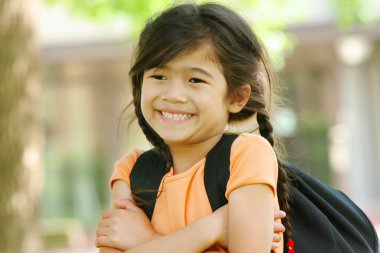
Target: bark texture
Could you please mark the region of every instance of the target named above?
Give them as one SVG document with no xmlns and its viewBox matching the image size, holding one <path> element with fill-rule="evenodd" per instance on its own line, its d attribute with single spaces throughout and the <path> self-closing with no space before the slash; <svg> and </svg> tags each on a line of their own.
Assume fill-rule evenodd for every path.
<svg viewBox="0 0 380 253">
<path fill-rule="evenodd" d="M 26 252 L 31 253 L 40 252 L 37 221 L 39 196 L 42 186 L 40 141 L 37 120 L 38 105 L 37 100 L 40 87 L 36 80 L 37 50 L 35 40 L 35 18 L 38 6 L 36 0 L 0 0 L 0 253 L 13 253 Z"/>
</svg>

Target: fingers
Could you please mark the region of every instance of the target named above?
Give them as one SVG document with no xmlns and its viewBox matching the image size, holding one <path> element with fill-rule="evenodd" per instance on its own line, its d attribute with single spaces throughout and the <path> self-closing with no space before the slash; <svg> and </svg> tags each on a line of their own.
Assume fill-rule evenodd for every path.
<svg viewBox="0 0 380 253">
<path fill-rule="evenodd" d="M 274 223 L 274 233 L 278 233 L 286 231 L 285 230 L 285 226 L 280 223 L 280 221 L 277 222 L 276 220 L 281 219 L 286 217 L 286 213 L 284 211 L 280 210 L 275 210 L 274 217 L 275 222 Z"/>
<path fill-rule="evenodd" d="M 271 241 L 276 242 L 280 242 L 281 240 L 281 236 L 278 234 L 274 233 L 273 236 L 273 240 Z"/>
<path fill-rule="evenodd" d="M 108 236 L 97 236 L 97 238 L 95 240 L 95 246 L 99 248 L 100 247 L 110 247 L 114 248 L 115 242 L 114 244 L 114 240 L 113 240 Z"/>
<path fill-rule="evenodd" d="M 103 219 L 109 218 L 114 216 L 114 209 L 106 209 L 106 210 L 102 212 L 101 217 Z"/>
<path fill-rule="evenodd" d="M 272 248 L 270 249 L 275 250 L 280 247 L 280 244 L 276 242 L 272 242 Z"/>
<path fill-rule="evenodd" d="M 275 210 L 274 214 L 274 218 L 275 220 L 278 219 L 282 219 L 286 217 L 286 213 L 284 211 L 280 210 Z"/>
<path fill-rule="evenodd" d="M 103 227 L 108 227 L 113 226 L 111 225 L 115 223 L 111 220 L 113 219 L 107 218 L 105 219 L 101 219 L 98 224 L 98 228 Z"/>
<path fill-rule="evenodd" d="M 113 218 L 104 218 L 99 221 L 98 226 L 96 232 L 95 246 L 99 248 L 100 247 L 105 247 L 116 248 L 118 237 L 118 232 L 115 226 L 115 222 L 116 224 L 118 223 L 117 219 Z"/>
<path fill-rule="evenodd" d="M 281 223 L 275 222 L 274 223 L 274 230 L 272 244 L 272 250 L 274 250 L 280 247 L 281 236 L 280 233 L 285 231 L 285 227 Z M 283 218 L 286 216 L 285 212 L 281 211 L 276 211 L 275 214 L 275 219 Z"/>
<path fill-rule="evenodd" d="M 120 246 L 120 230 L 119 232 L 113 228 L 111 227 L 101 227 L 96 230 L 96 236 L 95 243 L 96 247 L 109 247 L 116 248 Z"/>
<path fill-rule="evenodd" d="M 274 250 L 280 247 L 281 236 L 278 234 L 274 233 L 273 235 L 272 246 L 272 250 Z"/>
<path fill-rule="evenodd" d="M 106 209 L 102 214 L 98 224 L 98 228 L 101 227 L 110 227 L 120 223 L 123 219 L 123 213 L 121 212 L 126 212 L 126 210 L 124 208 L 123 210 L 117 209 Z"/>
<path fill-rule="evenodd" d="M 285 226 L 283 224 L 275 222 L 274 225 L 274 233 L 280 233 L 285 231 Z"/>
<path fill-rule="evenodd" d="M 96 231 L 96 236 L 109 236 L 115 233 L 115 230 L 109 227 L 99 227 Z"/>
</svg>

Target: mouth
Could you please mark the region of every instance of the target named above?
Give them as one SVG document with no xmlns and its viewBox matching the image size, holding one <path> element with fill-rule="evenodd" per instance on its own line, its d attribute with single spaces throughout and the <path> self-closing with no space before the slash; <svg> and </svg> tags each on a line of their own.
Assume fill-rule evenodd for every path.
<svg viewBox="0 0 380 253">
<path fill-rule="evenodd" d="M 190 118 L 191 118 L 192 114 L 182 113 L 173 113 L 162 111 L 160 111 L 160 112 L 164 119 L 172 121 L 181 122 L 179 121 L 184 121 Z"/>
</svg>

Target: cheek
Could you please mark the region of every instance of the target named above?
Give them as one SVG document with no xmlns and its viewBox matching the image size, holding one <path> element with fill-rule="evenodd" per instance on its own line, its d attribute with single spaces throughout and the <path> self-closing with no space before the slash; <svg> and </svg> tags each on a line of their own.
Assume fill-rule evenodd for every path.
<svg viewBox="0 0 380 253">
<path fill-rule="evenodd" d="M 153 105 L 153 102 L 154 94 L 152 94 L 152 89 L 148 89 L 147 85 L 142 84 L 141 97 L 141 109 L 144 117 L 146 118 Z"/>
<path fill-rule="evenodd" d="M 141 96 L 141 110 L 144 117 L 146 117 L 146 111 L 148 107 L 147 104 L 148 104 L 147 101 L 146 93 L 142 91 Z"/>
</svg>

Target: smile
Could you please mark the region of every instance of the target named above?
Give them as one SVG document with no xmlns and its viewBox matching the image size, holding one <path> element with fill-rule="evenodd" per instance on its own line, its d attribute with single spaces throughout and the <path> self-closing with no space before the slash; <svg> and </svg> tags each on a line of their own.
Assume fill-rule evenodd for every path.
<svg viewBox="0 0 380 253">
<path fill-rule="evenodd" d="M 169 120 L 182 121 L 187 119 L 191 117 L 193 115 L 189 114 L 186 114 L 172 113 L 162 111 L 161 114 L 162 112 L 163 117 Z"/>
</svg>

